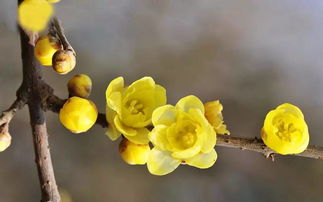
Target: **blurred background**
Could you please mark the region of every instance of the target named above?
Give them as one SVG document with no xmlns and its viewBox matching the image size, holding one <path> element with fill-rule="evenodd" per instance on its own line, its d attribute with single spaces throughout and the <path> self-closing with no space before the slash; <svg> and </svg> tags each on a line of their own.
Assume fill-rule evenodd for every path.
<svg viewBox="0 0 323 202">
<path fill-rule="evenodd" d="M 56 5 L 57 16 L 62 20 L 67 36 L 77 53 L 77 68 L 71 73 L 64 76 L 58 75 L 50 68 L 44 68 L 44 76 L 47 82 L 54 87 L 56 94 L 63 98 L 67 96 L 66 82 L 74 74 L 85 73 L 92 77 L 94 83 L 91 98 L 103 113 L 105 109 L 105 90 L 109 82 L 117 76 L 124 76 L 128 84 L 144 76 L 151 76 L 168 90 L 168 103 L 175 104 L 179 98 L 191 94 L 198 95 L 204 102 L 219 98 L 224 106 L 224 117 L 232 136 L 251 137 L 258 136 L 265 115 L 268 111 L 285 102 L 289 102 L 301 107 L 305 115 L 311 134 L 310 144 L 323 146 L 323 67 L 323 2 L 312 0 L 269 0 L 265 1 L 249 0 L 105 0 L 63 0 Z M 76 135 L 69 132 L 59 123 L 57 114 L 47 112 L 47 118 L 52 156 L 57 182 L 60 188 L 66 192 L 77 202 L 102 202 L 106 201 L 121 202 L 194 202 L 198 201 L 213 202 L 242 201 L 251 202 L 266 201 L 291 202 L 300 201 L 319 202 L 323 201 L 323 162 L 299 157 L 276 157 L 274 163 L 257 153 L 226 148 L 216 147 L 219 157 L 215 165 L 210 169 L 202 170 L 187 166 L 181 166 L 168 176 L 158 177 L 150 175 L 145 166 L 130 166 L 123 162 L 118 153 L 118 142 L 111 142 L 104 134 L 105 130 L 96 125 L 86 133 Z M 0 154 L 0 202 L 32 202 L 40 200 L 40 195 L 27 107 L 16 115 L 10 126 L 13 141 L 9 149 Z M 20 85 L 22 76 L 21 71 L 20 46 L 16 26 L 16 2 L 11 0 L 1 0 L 0 5 L 0 107 L 1 111 L 9 107 L 15 98 L 15 91 Z"/>
</svg>

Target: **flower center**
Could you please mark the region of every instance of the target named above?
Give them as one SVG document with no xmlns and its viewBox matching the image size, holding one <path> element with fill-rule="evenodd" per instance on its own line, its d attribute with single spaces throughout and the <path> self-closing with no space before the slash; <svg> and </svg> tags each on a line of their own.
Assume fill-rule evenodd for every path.
<svg viewBox="0 0 323 202">
<path fill-rule="evenodd" d="M 171 144 L 177 149 L 182 150 L 187 149 L 193 146 L 195 143 L 197 139 L 196 130 L 196 128 L 194 124 L 188 121 L 179 121 L 181 122 L 174 123 L 173 126 L 170 127 L 168 133 L 168 139 Z"/>
<path fill-rule="evenodd" d="M 132 100 L 127 103 L 127 107 L 131 114 L 135 114 L 134 115 L 139 113 L 144 114 L 144 108 L 143 104 L 141 104 L 138 100 L 134 99 L 135 100 Z"/>
<path fill-rule="evenodd" d="M 298 129 L 295 127 L 293 122 L 288 120 L 285 120 L 281 118 L 274 122 L 275 129 L 275 133 L 281 140 L 291 142 L 297 141 L 300 137 L 300 135 Z"/>
</svg>

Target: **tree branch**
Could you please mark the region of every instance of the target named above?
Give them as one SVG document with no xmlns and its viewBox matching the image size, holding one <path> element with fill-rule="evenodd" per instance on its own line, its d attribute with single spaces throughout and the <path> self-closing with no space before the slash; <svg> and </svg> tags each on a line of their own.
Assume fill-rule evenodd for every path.
<svg viewBox="0 0 323 202">
<path fill-rule="evenodd" d="M 0 126 L 1 126 L 5 124 L 9 124 L 9 123 L 14 116 L 17 111 L 23 108 L 26 103 L 26 101 L 20 98 L 17 98 L 11 106 L 7 110 L 3 111 L 1 116 L 0 117 Z"/>
<path fill-rule="evenodd" d="M 50 27 L 49 29 L 51 34 L 57 34 L 63 46 L 64 50 L 71 50 L 76 56 L 76 54 L 73 48 L 69 42 L 68 41 L 66 36 L 65 35 L 64 30 L 59 20 L 55 17 L 51 20 Z"/>
<path fill-rule="evenodd" d="M 42 107 L 43 99 L 45 99 L 47 94 L 52 91 L 50 87 L 43 82 L 41 68 L 38 64 L 34 56 L 34 47 L 29 43 L 30 32 L 28 36 L 20 27 L 19 30 L 21 41 L 21 53 L 23 65 L 23 82 L 21 87 L 16 94 L 21 95 L 28 95 L 28 104 L 30 116 L 30 121 L 32 130 L 34 147 L 36 159 L 35 160 L 37 167 L 40 184 L 42 199 L 41 197 L 41 202 L 60 202 L 60 197 L 56 183 L 51 158 L 48 141 L 48 135 L 46 125 L 45 115 Z"/>
<path fill-rule="evenodd" d="M 224 147 L 235 148 L 243 150 L 253 151 L 256 152 L 261 153 L 267 157 L 271 157 L 273 160 L 273 155 L 276 155 L 277 153 L 267 147 L 262 140 L 256 137 L 254 138 L 248 138 L 234 137 L 226 135 L 217 135 L 217 142 L 216 146 L 220 146 Z M 305 151 L 299 154 L 293 155 L 296 156 L 311 158 L 316 159 L 323 160 L 323 147 L 321 147 L 310 145 Z"/>
<path fill-rule="evenodd" d="M 274 155 L 277 155 L 277 153 L 273 151 L 266 146 L 261 139 L 257 138 L 245 138 L 235 137 L 227 135 L 217 135 L 217 142 L 216 146 L 226 147 L 233 148 L 237 148 L 243 150 L 247 150 L 256 152 L 261 153 L 267 157 L 271 157 L 273 159 Z M 323 160 L 323 147 L 314 146 L 310 146 L 302 153 L 294 156 L 298 156 L 310 158 Z M 50 95 L 47 100 L 46 108 L 56 113 L 60 113 L 59 112 L 66 100 L 61 99 L 54 95 Z M 108 126 L 106 119 L 105 114 L 99 113 L 98 120 L 97 118 L 96 124 L 100 125 L 104 128 Z"/>
</svg>

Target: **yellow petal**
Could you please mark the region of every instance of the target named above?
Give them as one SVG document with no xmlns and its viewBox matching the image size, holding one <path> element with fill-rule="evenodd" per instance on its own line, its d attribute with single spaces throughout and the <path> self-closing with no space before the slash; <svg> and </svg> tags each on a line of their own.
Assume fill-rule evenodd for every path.
<svg viewBox="0 0 323 202">
<path fill-rule="evenodd" d="M 201 169 L 205 169 L 210 167 L 213 166 L 217 159 L 217 154 L 215 150 L 213 149 L 211 152 L 207 153 L 201 153 L 197 155 L 192 158 L 188 159 L 185 161 L 188 165 L 196 167 Z"/>
<path fill-rule="evenodd" d="M 167 126 L 162 125 L 158 125 L 153 128 L 153 129 L 148 135 L 149 140 L 156 146 L 161 149 L 164 150 L 171 150 L 171 146 L 168 141 L 167 136 Z"/>
<path fill-rule="evenodd" d="M 138 91 L 138 92 L 143 91 L 150 89 L 154 89 L 155 88 L 155 84 L 154 80 L 150 77 L 144 77 L 134 82 L 126 89 L 125 94 L 126 94 Z"/>
<path fill-rule="evenodd" d="M 166 105 L 161 107 L 160 107 L 154 110 L 153 114 L 152 115 L 152 122 L 154 126 L 161 125 L 165 125 L 169 126 L 170 125 L 174 122 L 176 121 L 176 111 L 175 107 L 174 107 L 170 105 Z"/>
<path fill-rule="evenodd" d="M 166 89 L 163 87 L 159 85 L 155 85 L 155 107 L 157 107 L 165 105 L 167 102 Z"/>
<path fill-rule="evenodd" d="M 190 95 L 181 99 L 177 102 L 176 107 L 177 108 L 185 112 L 189 112 L 190 109 L 199 109 L 204 115 L 204 106 L 200 99 L 195 96 L 191 95 Z"/>
<path fill-rule="evenodd" d="M 123 134 L 129 136 L 135 136 L 137 134 L 137 130 L 135 130 L 135 129 L 125 125 L 125 124 L 122 123 L 119 117 L 120 116 L 115 116 L 114 123 L 116 127 L 118 130 L 119 131 Z"/>
<path fill-rule="evenodd" d="M 189 113 L 199 124 L 200 122 L 201 127 L 197 133 L 199 134 L 198 139 L 201 144 L 201 151 L 205 153 L 209 153 L 214 147 L 216 143 L 216 134 L 213 128 L 206 119 L 203 113 L 199 110 L 195 109 L 191 109 L 190 111 L 189 109 Z"/>
<path fill-rule="evenodd" d="M 107 106 L 106 111 L 106 119 L 109 124 L 106 132 L 106 135 L 113 141 L 117 139 L 121 136 L 121 134 L 117 129 L 114 123 L 114 120 L 117 114 L 116 113 L 116 112 Z"/>
<path fill-rule="evenodd" d="M 304 117 L 304 116 L 301 110 L 296 106 L 288 103 L 285 103 L 277 107 L 277 109 L 283 109 L 287 111 L 289 113 L 291 113 L 298 117 L 303 119 Z"/>
<path fill-rule="evenodd" d="M 179 159 L 187 159 L 192 157 L 198 154 L 201 150 L 201 146 L 200 145 L 196 145 L 188 149 L 177 151 L 174 152 L 170 155 L 173 157 Z"/>
<path fill-rule="evenodd" d="M 18 20 L 20 25 L 24 28 L 30 31 L 38 32 L 43 30 L 46 26 L 51 16 L 53 15 L 54 9 L 52 5 L 46 1 L 42 0 L 25 0 L 19 5 L 18 10 Z"/>
<path fill-rule="evenodd" d="M 168 152 L 159 150 L 155 148 L 153 148 L 150 152 L 147 162 L 147 166 L 150 173 L 156 175 L 165 175 L 170 173 L 173 171 L 180 165 L 181 161 L 172 158 Z"/>
<path fill-rule="evenodd" d="M 119 77 L 111 81 L 106 90 L 106 97 L 107 105 L 115 111 L 119 113 L 120 115 L 121 107 L 122 94 L 124 87 L 124 81 L 123 77 Z"/>
<path fill-rule="evenodd" d="M 149 132 L 150 131 L 146 128 L 140 128 L 136 129 L 136 135 L 132 136 L 130 136 L 126 134 L 124 134 L 127 139 L 132 142 L 136 144 L 148 144 L 149 142 L 148 136 Z"/>
</svg>

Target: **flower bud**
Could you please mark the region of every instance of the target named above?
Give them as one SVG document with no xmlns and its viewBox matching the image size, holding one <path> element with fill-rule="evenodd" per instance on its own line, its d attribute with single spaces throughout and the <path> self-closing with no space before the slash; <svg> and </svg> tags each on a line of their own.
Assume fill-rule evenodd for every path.
<svg viewBox="0 0 323 202">
<path fill-rule="evenodd" d="M 230 134 L 230 132 L 226 129 L 226 125 L 222 123 L 224 123 L 222 113 L 223 107 L 219 100 L 214 101 L 208 102 L 204 104 L 205 112 L 205 116 L 208 121 L 213 127 L 217 134 Z"/>
<path fill-rule="evenodd" d="M 12 139 L 10 134 L 8 133 L 10 132 L 5 131 L 1 131 L 0 134 L 0 152 L 2 152 L 7 149 L 10 145 L 11 143 L 11 139 Z"/>
<path fill-rule="evenodd" d="M 35 56 L 42 66 L 51 66 L 52 64 L 52 58 L 56 51 L 62 49 L 62 46 L 60 42 L 57 38 L 50 35 L 44 35 L 39 38 L 36 43 L 35 46 L 34 52 Z"/>
<path fill-rule="evenodd" d="M 69 95 L 72 96 L 76 96 L 84 98 L 90 97 L 89 96 L 91 92 L 92 84 L 90 77 L 84 74 L 80 74 L 72 77 L 68 82 L 68 87 Z"/>
<path fill-rule="evenodd" d="M 98 113 L 97 109 L 95 105 L 92 101 L 85 99 L 77 97 L 70 97 L 66 102 L 61 109 L 59 115 L 60 122 L 68 129 L 72 132 L 75 133 L 79 133 L 84 132 L 90 129 L 95 123 L 97 119 Z"/>
<path fill-rule="evenodd" d="M 141 165 L 146 164 L 150 150 L 149 144 L 135 144 L 125 138 L 123 138 L 119 145 L 119 152 L 123 160 L 127 163 L 131 165 Z"/>
<path fill-rule="evenodd" d="M 66 74 L 73 70 L 76 64 L 76 58 L 74 52 L 70 50 L 58 50 L 53 56 L 52 61 L 52 65 L 54 70 L 60 74 Z"/>
</svg>

